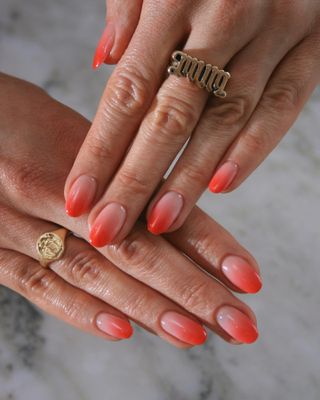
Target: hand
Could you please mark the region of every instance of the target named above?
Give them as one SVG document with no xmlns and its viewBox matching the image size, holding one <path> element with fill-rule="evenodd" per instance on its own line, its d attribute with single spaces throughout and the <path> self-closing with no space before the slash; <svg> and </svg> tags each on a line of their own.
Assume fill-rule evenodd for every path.
<svg viewBox="0 0 320 400">
<path fill-rule="evenodd" d="M 320 78 L 320 1 L 281 0 L 259 1 L 199 0 L 125 1 L 109 0 L 108 26 L 101 39 L 95 58 L 95 67 L 104 60 L 114 62 L 129 43 L 103 94 L 93 123 L 68 177 L 65 188 L 66 207 L 70 216 L 79 216 L 90 209 L 91 243 L 100 246 L 121 241 L 129 232 L 155 190 L 172 161 L 188 139 L 188 145 L 166 181 L 153 197 L 148 208 L 148 229 L 155 234 L 177 230 L 183 223 L 208 184 L 213 192 L 231 191 L 237 187 L 259 164 L 277 144 L 293 123 Z M 174 49 L 182 49 L 190 55 L 225 69 L 232 74 L 226 88 L 227 97 L 222 99 L 209 95 L 187 79 L 171 75 L 164 80 L 170 57 Z"/>
<path fill-rule="evenodd" d="M 231 293 L 230 289 L 248 292 L 257 292 L 261 286 L 256 261 L 225 230 L 197 208 L 193 211 L 182 229 L 168 236 L 168 240 L 149 234 L 139 221 L 130 235 L 120 244 L 101 249 L 101 254 L 85 241 L 73 236 L 67 238 L 65 253 L 61 259 L 50 264 L 50 269 L 43 269 L 37 260 L 35 244 L 41 234 L 62 226 L 87 239 L 88 231 L 85 217 L 77 220 L 68 218 L 63 210 L 63 182 L 89 127 L 89 122 L 75 112 L 52 99 L 42 90 L 26 82 L 0 74 L 0 188 L 0 215 L 2 228 L 0 232 L 0 282 L 18 292 L 46 311 L 87 332 L 112 340 L 129 337 L 133 332 L 128 320 L 132 320 L 170 343 L 179 347 L 202 344 L 206 338 L 205 325 L 229 342 L 254 342 L 257 337 L 256 320 L 251 310 Z M 202 272 L 200 268 L 206 270 L 209 274 Z"/>
</svg>

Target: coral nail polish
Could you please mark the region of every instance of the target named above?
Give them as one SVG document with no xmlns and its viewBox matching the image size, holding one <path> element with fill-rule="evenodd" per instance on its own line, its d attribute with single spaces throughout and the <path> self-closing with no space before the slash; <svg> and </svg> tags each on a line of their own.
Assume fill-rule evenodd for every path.
<svg viewBox="0 0 320 400">
<path fill-rule="evenodd" d="M 103 332 L 109 335 L 119 339 L 127 339 L 131 337 L 133 333 L 133 329 L 129 322 L 119 317 L 110 314 L 104 313 L 100 313 L 96 318 L 96 324 L 99 329 Z"/>
<path fill-rule="evenodd" d="M 163 195 L 153 208 L 150 215 L 148 219 L 148 230 L 152 233 L 157 235 L 167 231 L 175 221 L 179 215 L 183 207 L 184 200 L 182 195 L 174 191 L 170 191 Z"/>
<path fill-rule="evenodd" d="M 97 182 L 93 177 L 82 175 L 75 181 L 71 187 L 66 201 L 65 208 L 67 214 L 72 217 L 77 217 L 83 214 L 88 211 L 94 199 L 96 193 L 97 187 Z"/>
<path fill-rule="evenodd" d="M 94 55 L 92 67 L 96 69 L 105 61 L 110 54 L 111 51 L 114 44 L 115 34 L 115 29 L 113 21 L 109 21 L 102 34 L 99 41 Z"/>
<path fill-rule="evenodd" d="M 222 306 L 218 311 L 216 318 L 217 322 L 223 330 L 229 334 L 233 338 L 237 341 L 240 342 L 249 344 L 254 342 L 258 337 L 258 331 L 256 327 L 249 317 L 239 310 L 234 307 L 230 306 Z"/>
<path fill-rule="evenodd" d="M 222 272 L 226 276 L 228 280 L 240 289 L 247 293 L 255 293 L 260 290 L 262 286 L 262 282 L 260 277 L 258 273 L 254 267 L 249 264 L 246 260 L 240 257 L 236 256 L 227 256 L 223 261 L 221 267 Z"/>
<path fill-rule="evenodd" d="M 226 161 L 217 171 L 214 175 L 212 179 L 209 184 L 209 190 L 212 192 L 216 193 L 220 193 L 228 188 L 234 179 L 238 172 L 239 168 L 238 164 L 232 161 Z"/>
<path fill-rule="evenodd" d="M 183 342 L 194 345 L 200 345 L 204 343 L 207 337 L 207 333 L 205 329 L 198 323 L 183 315 L 173 311 L 169 311 L 162 315 L 160 322 L 162 327 L 166 332 L 182 341 Z"/>
<path fill-rule="evenodd" d="M 108 203 L 104 208 L 97 217 L 94 222 L 91 228 L 90 233 L 90 242 L 93 246 L 97 247 L 101 247 L 106 245 L 112 242 L 121 229 L 124 224 L 126 217 L 126 210 L 121 204 L 117 203 Z"/>
</svg>

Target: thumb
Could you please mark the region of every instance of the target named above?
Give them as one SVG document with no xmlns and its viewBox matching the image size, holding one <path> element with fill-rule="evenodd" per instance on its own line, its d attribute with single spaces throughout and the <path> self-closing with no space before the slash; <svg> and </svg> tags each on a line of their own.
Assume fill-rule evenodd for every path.
<svg viewBox="0 0 320 400">
<path fill-rule="evenodd" d="M 126 49 L 137 26 L 139 19 L 143 0 L 107 0 L 106 26 L 98 43 L 93 60 L 93 68 L 96 69 L 103 63 L 112 64 L 116 64 L 120 59 Z"/>
</svg>

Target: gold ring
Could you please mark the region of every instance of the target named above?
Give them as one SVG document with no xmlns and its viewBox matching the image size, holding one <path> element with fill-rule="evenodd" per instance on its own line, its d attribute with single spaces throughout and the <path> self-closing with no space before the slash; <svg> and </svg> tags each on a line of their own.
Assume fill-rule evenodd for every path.
<svg viewBox="0 0 320 400">
<path fill-rule="evenodd" d="M 226 97 L 227 93 L 224 89 L 228 81 L 231 77 L 231 74 L 217 67 L 189 55 L 181 51 L 177 50 L 172 53 L 171 60 L 171 65 L 167 68 L 168 73 L 179 77 L 183 76 L 186 77 L 200 88 L 206 89 L 210 93 L 212 93 L 216 96 L 222 98 Z"/>
<path fill-rule="evenodd" d="M 50 262 L 56 261 L 61 258 L 64 252 L 65 248 L 65 240 L 67 235 L 69 231 L 65 228 L 61 228 L 51 232 L 47 232 L 41 235 L 38 239 L 36 245 L 36 249 L 39 257 L 39 261 L 42 267 L 47 268 Z"/>
</svg>

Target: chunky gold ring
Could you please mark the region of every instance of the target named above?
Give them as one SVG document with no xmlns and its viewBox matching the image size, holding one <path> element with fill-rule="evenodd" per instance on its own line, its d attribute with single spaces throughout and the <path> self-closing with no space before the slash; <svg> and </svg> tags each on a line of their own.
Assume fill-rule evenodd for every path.
<svg viewBox="0 0 320 400">
<path fill-rule="evenodd" d="M 36 245 L 37 252 L 39 257 L 39 261 L 42 267 L 47 268 L 50 262 L 56 261 L 61 258 L 64 252 L 65 248 L 65 241 L 66 237 L 69 232 L 66 228 L 61 228 L 51 232 L 47 232 L 41 235 L 38 239 Z"/>
<path fill-rule="evenodd" d="M 168 73 L 179 77 L 182 76 L 186 77 L 200 88 L 206 89 L 208 92 L 212 93 L 216 96 L 222 98 L 226 97 L 225 87 L 228 81 L 231 77 L 231 74 L 217 67 L 189 55 L 181 51 L 177 50 L 172 53 L 171 60 L 171 64 L 168 68 Z"/>
</svg>

